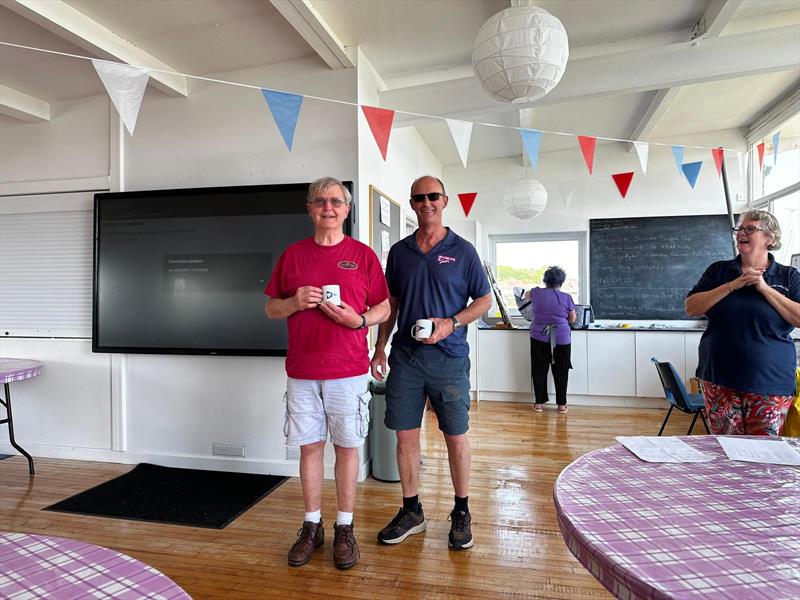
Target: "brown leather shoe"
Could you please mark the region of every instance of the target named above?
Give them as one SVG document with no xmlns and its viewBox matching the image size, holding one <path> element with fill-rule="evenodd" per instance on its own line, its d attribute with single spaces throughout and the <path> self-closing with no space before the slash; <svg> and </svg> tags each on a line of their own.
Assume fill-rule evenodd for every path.
<svg viewBox="0 0 800 600">
<path fill-rule="evenodd" d="M 324 541 L 324 529 L 321 519 L 319 523 L 315 523 L 304 521 L 302 527 L 297 533 L 298 537 L 288 554 L 288 564 L 295 567 L 303 565 L 310 561 L 316 549 L 323 545 Z"/>
<path fill-rule="evenodd" d="M 354 536 L 352 524 L 348 525 L 342 525 L 334 524 L 335 534 L 333 552 L 335 566 L 339 569 L 348 569 L 355 565 L 359 558 L 359 549 Z"/>
</svg>

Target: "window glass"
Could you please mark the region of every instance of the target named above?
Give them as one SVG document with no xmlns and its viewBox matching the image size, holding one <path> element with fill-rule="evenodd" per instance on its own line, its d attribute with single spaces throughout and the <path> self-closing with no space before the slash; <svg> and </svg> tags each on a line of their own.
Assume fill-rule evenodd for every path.
<svg viewBox="0 0 800 600">
<path fill-rule="evenodd" d="M 581 269 L 582 263 L 582 255 L 580 239 L 538 239 L 534 234 L 524 239 L 517 238 L 512 241 L 505 241 L 494 239 L 495 274 L 499 288 L 512 316 L 519 316 L 512 288 L 519 287 L 529 291 L 532 287 L 545 287 L 541 279 L 549 266 L 560 266 L 566 273 L 566 279 L 561 289 L 570 294 L 577 305 L 582 295 Z M 491 314 L 498 310 L 494 304 Z"/>
<path fill-rule="evenodd" d="M 754 200 L 784 189 L 800 180 L 800 115 L 794 115 L 758 142 L 752 146 L 752 166 Z M 763 169 L 759 169 L 759 163 L 757 147 L 759 143 L 764 143 Z M 775 155 L 774 134 L 779 134 L 778 141 L 778 153 Z"/>
<path fill-rule="evenodd" d="M 781 248 L 774 252 L 775 260 L 782 264 L 789 265 L 792 254 L 800 254 L 800 191 L 795 191 L 775 199 L 771 203 L 769 210 L 778 220 L 781 230 Z"/>
</svg>

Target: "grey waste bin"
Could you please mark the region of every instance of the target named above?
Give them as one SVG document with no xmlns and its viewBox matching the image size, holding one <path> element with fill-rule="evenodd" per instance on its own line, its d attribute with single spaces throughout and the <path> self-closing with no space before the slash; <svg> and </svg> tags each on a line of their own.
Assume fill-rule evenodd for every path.
<svg viewBox="0 0 800 600">
<path fill-rule="evenodd" d="M 397 441 L 395 432 L 384 425 L 384 419 L 386 407 L 385 384 L 374 379 L 370 384 L 370 390 L 372 394 L 372 415 L 371 420 L 372 424 L 371 439 L 372 475 L 374 479 L 386 482 L 398 482 L 400 479 L 396 456 Z"/>
</svg>

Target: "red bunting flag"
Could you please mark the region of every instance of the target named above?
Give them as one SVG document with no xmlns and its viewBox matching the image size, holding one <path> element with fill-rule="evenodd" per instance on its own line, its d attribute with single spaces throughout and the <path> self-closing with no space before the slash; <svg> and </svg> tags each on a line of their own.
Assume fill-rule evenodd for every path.
<svg viewBox="0 0 800 600">
<path fill-rule="evenodd" d="M 626 172 L 624 173 L 613 174 L 612 177 L 622 197 L 625 198 L 635 172 Z"/>
<path fill-rule="evenodd" d="M 465 216 L 469 217 L 468 216 L 476 198 L 477 193 L 459 193 L 458 196 L 462 206 Z"/>
<path fill-rule="evenodd" d="M 724 151 L 722 147 L 712 149 L 712 153 L 714 160 L 717 172 L 720 177 L 722 172 L 722 167 L 724 155 Z"/>
<path fill-rule="evenodd" d="M 763 142 L 759 144 L 758 143 L 757 147 L 759 163 L 759 170 L 763 170 L 763 160 L 765 148 L 765 144 Z"/>
<path fill-rule="evenodd" d="M 385 162 L 393 119 L 395 111 L 363 105 L 361 105 L 362 110 L 378 147 Z"/>
<path fill-rule="evenodd" d="M 590 175 L 592 174 L 594 153 L 596 141 L 596 137 L 590 136 L 582 136 L 578 135 L 578 140 L 582 153 Z"/>
</svg>

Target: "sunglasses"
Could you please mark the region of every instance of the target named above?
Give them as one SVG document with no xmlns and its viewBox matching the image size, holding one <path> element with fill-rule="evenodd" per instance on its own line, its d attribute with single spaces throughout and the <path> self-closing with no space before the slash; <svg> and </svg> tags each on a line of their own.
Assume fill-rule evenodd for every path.
<svg viewBox="0 0 800 600">
<path fill-rule="evenodd" d="M 438 201 L 440 198 L 445 196 L 445 193 L 435 192 L 424 194 L 411 194 L 411 200 L 417 203 L 423 202 L 426 198 L 432 202 Z"/>
</svg>

